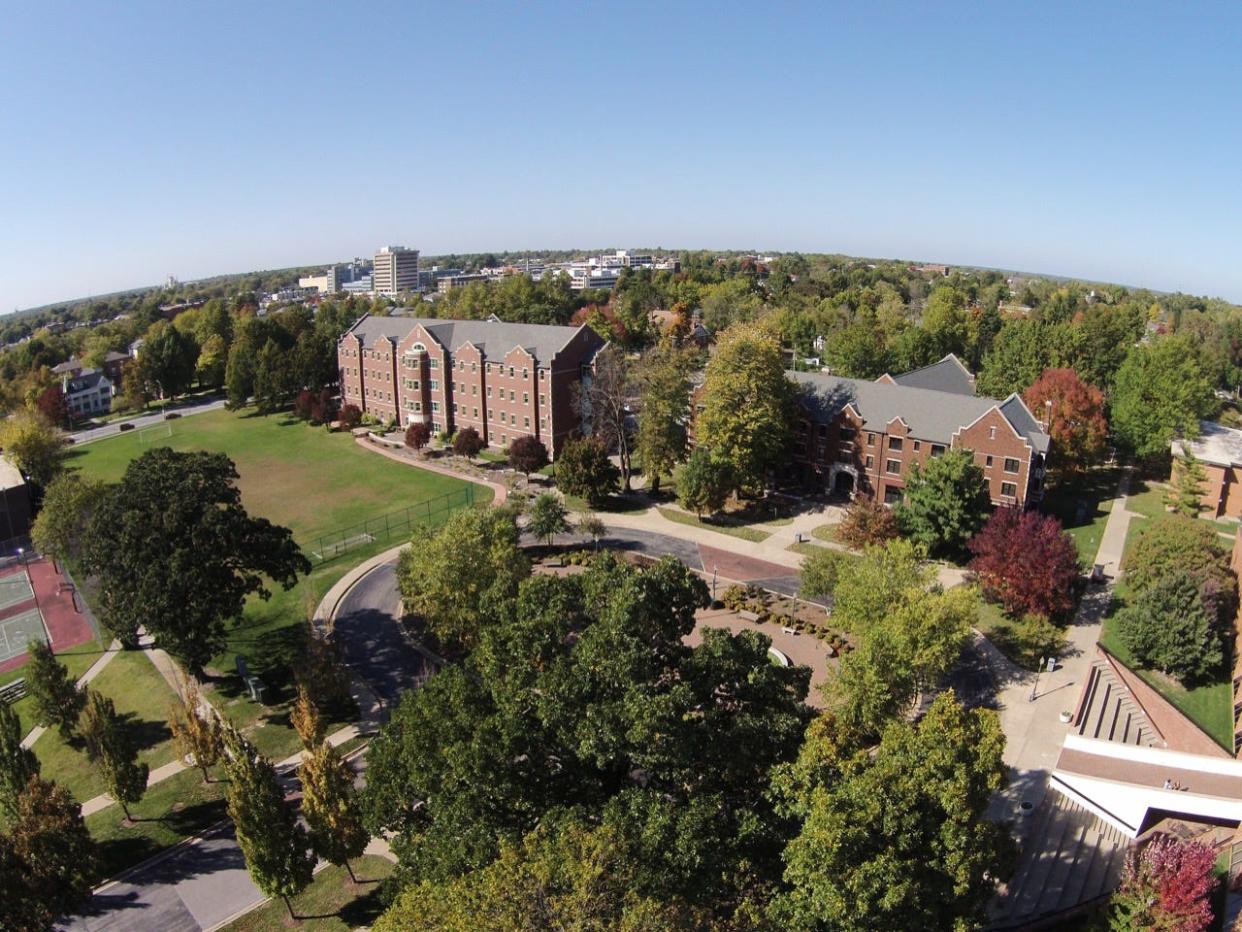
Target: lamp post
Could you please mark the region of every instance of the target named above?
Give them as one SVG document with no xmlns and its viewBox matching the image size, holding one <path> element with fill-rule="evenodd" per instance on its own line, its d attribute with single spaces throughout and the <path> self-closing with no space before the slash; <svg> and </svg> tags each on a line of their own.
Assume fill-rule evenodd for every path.
<svg viewBox="0 0 1242 932">
<path fill-rule="evenodd" d="M 1034 680 L 1031 693 L 1028 701 L 1033 702 L 1037 696 L 1037 688 L 1040 674 L 1046 661 L 1045 657 L 1041 656 L 1039 666 L 1037 667 L 1035 680 Z"/>
<path fill-rule="evenodd" d="M 713 565 L 712 581 L 711 596 L 713 604 L 716 600 L 717 576 L 717 566 Z"/>
</svg>

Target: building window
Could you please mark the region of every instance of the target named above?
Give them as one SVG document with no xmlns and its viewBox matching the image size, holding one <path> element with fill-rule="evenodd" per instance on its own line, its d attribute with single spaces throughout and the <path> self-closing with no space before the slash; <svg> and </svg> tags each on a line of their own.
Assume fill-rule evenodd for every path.
<svg viewBox="0 0 1242 932">
<path fill-rule="evenodd" d="M 523 380 L 529 380 L 529 373 L 528 369 L 524 367 L 522 370 L 522 376 Z"/>
<path fill-rule="evenodd" d="M 903 495 L 901 488 L 886 485 L 884 493 L 884 503 L 887 505 L 893 505 L 901 502 Z"/>
<path fill-rule="evenodd" d="M 853 441 L 856 436 L 856 430 L 848 427 L 840 427 L 838 433 L 839 439 L 843 441 Z"/>
<path fill-rule="evenodd" d="M 527 417 L 524 417 L 524 427 L 529 428 L 530 426 L 530 419 L 527 415 Z"/>
<path fill-rule="evenodd" d="M 478 419 L 479 415 L 477 406 L 471 410 L 473 410 L 472 418 L 473 417 L 474 419 Z"/>
<path fill-rule="evenodd" d="M 873 456 L 868 455 L 865 459 L 865 468 L 870 471 L 874 466 L 874 460 Z"/>
<path fill-rule="evenodd" d="M 539 398 L 539 404 L 541 407 L 547 405 L 546 395 L 540 393 Z"/>
<path fill-rule="evenodd" d="M 946 447 L 941 444 L 932 444 L 930 454 L 933 457 L 938 457 L 944 454 Z"/>
<path fill-rule="evenodd" d="M 867 446 L 873 446 L 875 441 L 875 437 L 874 433 L 868 433 L 867 438 Z"/>
<path fill-rule="evenodd" d="M 438 360 L 432 357 L 429 361 L 429 367 L 432 369 L 438 369 Z"/>
<path fill-rule="evenodd" d="M 440 409 L 440 405 L 438 401 L 431 401 L 431 407 L 432 411 L 438 413 Z"/>
<path fill-rule="evenodd" d="M 529 393 L 525 392 L 523 392 L 523 403 L 528 405 L 529 401 Z"/>
<path fill-rule="evenodd" d="M 986 456 L 985 463 L 985 468 L 991 468 L 993 464 L 993 457 L 989 455 L 990 456 Z"/>
<path fill-rule="evenodd" d="M 493 397 L 492 396 L 492 387 L 488 386 L 486 390 L 486 396 L 489 398 Z"/>
<path fill-rule="evenodd" d="M 546 369 L 538 369 L 538 378 L 543 381 L 546 377 Z"/>
<path fill-rule="evenodd" d="M 1019 472 L 1020 464 L 1018 459 L 1008 457 L 1005 458 L 1003 468 L 1006 473 L 1015 474 Z"/>
<path fill-rule="evenodd" d="M 478 392 L 477 389 L 478 387 L 476 383 L 471 386 L 471 394 L 477 396 Z"/>
<path fill-rule="evenodd" d="M 903 439 L 899 437 L 889 437 L 888 442 L 888 449 L 891 451 L 902 451 L 903 447 Z"/>
<path fill-rule="evenodd" d="M 494 413 L 493 411 L 489 409 L 488 412 L 487 418 L 490 422 L 494 420 Z"/>
<path fill-rule="evenodd" d="M 509 390 L 509 400 L 513 403 L 516 399 L 516 394 L 514 390 Z"/>
<path fill-rule="evenodd" d="M 509 366 L 508 371 L 509 378 L 513 378 L 515 374 L 515 370 L 513 366 Z"/>
<path fill-rule="evenodd" d="M 913 448 L 914 452 L 919 452 L 921 449 L 921 445 L 920 441 L 916 440 L 913 443 Z"/>
<path fill-rule="evenodd" d="M 1002 482 L 1001 487 L 1001 493 L 1002 497 L 1017 498 L 1017 487 L 1015 483 L 1009 482 Z"/>
<path fill-rule="evenodd" d="M 996 439 L 996 430 L 995 426 L 989 428 L 989 439 Z"/>
<path fill-rule="evenodd" d="M 886 463 L 886 472 L 889 474 L 898 475 L 901 471 L 901 463 L 899 460 L 889 459 Z"/>
<path fill-rule="evenodd" d="M 439 385 L 438 384 L 438 380 L 433 379 L 429 381 L 429 386 L 430 390 L 434 391 L 438 390 Z"/>
</svg>

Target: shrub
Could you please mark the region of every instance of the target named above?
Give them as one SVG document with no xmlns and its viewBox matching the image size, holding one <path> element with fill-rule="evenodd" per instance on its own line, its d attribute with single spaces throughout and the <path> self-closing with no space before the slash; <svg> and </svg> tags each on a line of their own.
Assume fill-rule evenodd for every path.
<svg viewBox="0 0 1242 932">
<path fill-rule="evenodd" d="M 1059 618 L 1069 612 L 1074 606 L 1074 590 L 1079 571 L 1076 546 L 1055 517 L 1013 508 L 998 508 L 967 546 L 974 556 L 969 565 L 977 577 L 986 596 L 1001 603 L 1007 612 L 1013 615 L 1030 614 Z"/>
<path fill-rule="evenodd" d="M 1140 532 L 1126 557 L 1123 567 L 1127 583 L 1137 594 L 1147 590 L 1176 573 L 1185 572 L 1198 584 L 1204 605 L 1215 624 L 1227 624 L 1233 617 L 1237 602 L 1237 582 L 1229 563 L 1228 554 L 1218 546 L 1219 539 L 1213 526 L 1205 522 L 1179 515 L 1168 515 L 1154 521 Z"/>
<path fill-rule="evenodd" d="M 704 447 L 698 447 L 691 454 L 687 461 L 676 469 L 675 478 L 678 500 L 683 507 L 701 517 L 704 512 L 715 513 L 723 506 L 734 485 L 734 470 L 727 460 Z"/>
<path fill-rule="evenodd" d="M 353 429 L 361 425 L 362 419 L 362 411 L 358 406 L 351 404 L 346 404 L 341 409 L 339 415 L 339 419 L 343 427 L 347 429 Z"/>
<path fill-rule="evenodd" d="M 1143 591 L 1116 615 L 1118 635 L 1139 662 L 1192 683 L 1208 677 L 1218 670 L 1224 660 L 1220 633 L 1203 600 L 1198 583 L 1187 571 L 1175 571 Z"/>
<path fill-rule="evenodd" d="M 555 464 L 555 481 L 564 494 L 584 498 L 593 509 L 602 506 L 617 489 L 621 472 L 612 462 L 602 444 L 593 438 L 568 440 Z"/>
<path fill-rule="evenodd" d="M 297 395 L 294 400 L 293 407 L 293 412 L 296 417 L 301 420 L 309 420 L 311 416 L 311 411 L 315 398 L 312 392 L 307 389 L 302 389 Z"/>
<path fill-rule="evenodd" d="M 467 457 L 474 457 L 483 449 L 484 443 L 478 431 L 472 427 L 464 427 L 456 432 L 451 446 L 455 455 Z"/>
<path fill-rule="evenodd" d="M 410 424 L 407 428 L 404 441 L 405 445 L 409 448 L 417 451 L 423 449 L 427 445 L 431 438 L 431 428 L 426 422 L 416 422 Z"/>
<path fill-rule="evenodd" d="M 511 467 L 529 477 L 532 472 L 536 472 L 548 465 L 549 461 L 547 447 L 537 438 L 530 435 L 524 435 L 515 439 L 508 448 L 508 459 Z"/>
<path fill-rule="evenodd" d="M 835 530 L 836 539 L 848 546 L 860 550 L 871 545 L 884 543 L 899 536 L 899 530 L 896 518 L 891 509 L 866 496 L 859 496 L 853 500 L 846 509 L 844 517 Z"/>
</svg>

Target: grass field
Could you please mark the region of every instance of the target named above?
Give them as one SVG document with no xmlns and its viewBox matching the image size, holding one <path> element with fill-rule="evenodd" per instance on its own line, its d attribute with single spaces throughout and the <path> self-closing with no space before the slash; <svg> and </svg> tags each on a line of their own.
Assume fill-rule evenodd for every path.
<svg viewBox="0 0 1242 932">
<path fill-rule="evenodd" d="M 386 859 L 368 855 L 350 862 L 359 883 L 353 883 L 344 868 L 329 866 L 318 872 L 308 889 L 290 900 L 301 925 L 326 932 L 336 932 L 370 926 L 383 909 L 378 897 L 380 882 L 391 874 L 395 865 Z M 284 900 L 273 899 L 223 927 L 221 932 L 282 932 L 291 926 Z"/>
<path fill-rule="evenodd" d="M 732 536 L 753 542 L 759 542 L 768 538 L 770 533 L 759 530 L 752 526 L 728 523 L 728 519 L 701 519 L 692 514 L 677 509 L 665 507 L 657 507 L 659 514 L 668 520 L 685 525 L 700 527 L 715 532 Z"/>
<path fill-rule="evenodd" d="M 103 654 L 102 646 L 96 641 L 91 641 L 57 653 L 56 657 L 66 668 L 75 681 Z M 35 726 L 34 720 L 33 701 L 27 696 L 13 705 L 18 715 L 24 735 Z M 24 676 L 23 668 L 19 668 L 0 675 L 0 687 Z"/>
<path fill-rule="evenodd" d="M 1075 542 L 1081 563 L 1088 566 L 1094 562 L 1111 508 L 1111 500 L 1116 496 L 1121 473 L 1119 469 L 1100 469 L 1089 473 L 1070 486 L 1053 487 L 1047 492 L 1041 510 L 1057 517 Z"/>
</svg>

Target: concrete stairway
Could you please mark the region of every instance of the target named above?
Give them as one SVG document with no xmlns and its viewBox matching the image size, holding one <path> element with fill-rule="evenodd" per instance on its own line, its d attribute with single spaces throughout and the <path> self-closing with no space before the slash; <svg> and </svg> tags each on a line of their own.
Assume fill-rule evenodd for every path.
<svg viewBox="0 0 1242 932">
<path fill-rule="evenodd" d="M 1017 870 L 1004 891 L 991 904 L 989 929 L 1016 928 L 1062 912 L 1106 894 L 1117 886 L 1130 842 L 1122 833 L 1087 810 L 1058 792 L 1048 792 L 1034 817 L 1037 821 L 1022 852 Z"/>
<path fill-rule="evenodd" d="M 1097 659 L 1092 666 L 1084 692 L 1085 698 L 1076 728 L 1078 734 L 1091 738 L 1151 747 L 1163 747 L 1164 743 L 1149 721 L 1143 710 L 1135 701 L 1128 688 L 1116 678 L 1105 660 Z"/>
</svg>

